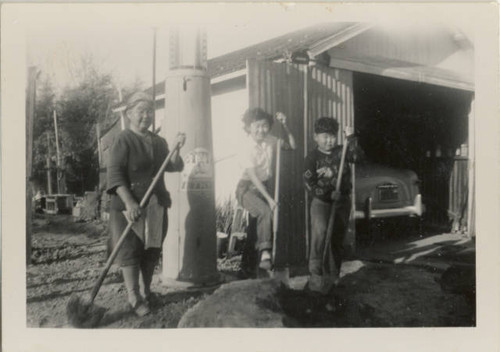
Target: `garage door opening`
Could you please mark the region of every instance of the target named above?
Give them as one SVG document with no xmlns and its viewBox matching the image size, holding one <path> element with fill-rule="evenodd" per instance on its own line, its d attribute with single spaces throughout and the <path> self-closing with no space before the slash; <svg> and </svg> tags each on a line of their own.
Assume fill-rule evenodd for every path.
<svg viewBox="0 0 500 352">
<path fill-rule="evenodd" d="M 355 126 L 360 135 L 359 140 L 360 145 L 364 150 L 369 161 L 393 167 L 415 170 L 421 182 L 422 199 L 426 209 L 423 219 L 423 224 L 449 231 L 456 221 L 462 221 L 467 211 L 467 189 L 468 157 L 467 153 L 468 133 L 468 119 L 473 92 L 361 73 L 354 73 L 353 82 L 355 114 Z"/>
</svg>

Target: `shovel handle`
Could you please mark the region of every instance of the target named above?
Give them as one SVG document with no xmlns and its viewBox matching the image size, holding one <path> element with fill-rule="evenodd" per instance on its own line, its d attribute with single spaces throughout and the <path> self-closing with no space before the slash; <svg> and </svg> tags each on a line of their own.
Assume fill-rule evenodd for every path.
<svg viewBox="0 0 500 352">
<path fill-rule="evenodd" d="M 91 293 L 90 299 L 89 303 L 92 304 L 95 298 L 101 287 L 104 280 L 120 249 L 132 227 L 133 223 L 129 222 L 120 237 L 108 259 L 103 270 L 98 279 Z M 160 168 L 151 183 L 140 203 L 140 206 L 142 209 L 145 205 L 154 188 L 163 174 L 174 153 L 180 149 L 180 143 L 177 143 L 173 150 L 168 154 Z"/>
<path fill-rule="evenodd" d="M 276 254 L 277 241 L 277 237 L 279 225 L 279 196 L 280 180 L 281 148 L 281 139 L 278 139 L 277 143 L 276 152 L 276 162 L 275 183 L 274 200 L 276 204 L 273 214 L 273 243 L 272 254 L 273 264 L 275 264 Z"/>
<path fill-rule="evenodd" d="M 325 243 L 323 254 L 323 263 L 325 262 L 328 254 L 331 241 L 332 234 L 336 211 L 336 200 L 332 203 L 332 208 L 331 210 L 327 228 Z M 339 170 L 339 174 L 336 181 L 336 186 L 335 191 L 338 191 L 340 188 L 347 151 L 349 141 L 346 137 L 343 145 L 340 163 Z"/>
<path fill-rule="evenodd" d="M 281 152 L 283 137 L 283 125 L 280 120 L 279 123 L 280 127 L 279 132 L 279 137 L 277 141 L 276 148 L 276 154 L 275 177 L 275 182 L 274 199 L 276 206 L 273 213 L 273 238 L 272 255 L 273 267 L 276 263 L 277 241 L 279 225 L 279 207 L 280 185 L 281 157 Z M 282 114 L 284 113 L 276 113 L 276 119 L 278 116 L 278 114 Z"/>
</svg>

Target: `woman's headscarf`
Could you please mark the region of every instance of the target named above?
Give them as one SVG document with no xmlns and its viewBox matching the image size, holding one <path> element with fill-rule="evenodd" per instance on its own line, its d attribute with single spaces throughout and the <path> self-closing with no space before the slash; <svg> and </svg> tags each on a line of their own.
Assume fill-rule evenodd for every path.
<svg viewBox="0 0 500 352">
<path fill-rule="evenodd" d="M 147 103 L 153 104 L 153 101 L 152 96 L 144 92 L 140 91 L 140 92 L 133 93 L 127 100 L 125 108 L 125 112 L 136 105 L 137 104 L 142 101 L 149 102 Z"/>
</svg>

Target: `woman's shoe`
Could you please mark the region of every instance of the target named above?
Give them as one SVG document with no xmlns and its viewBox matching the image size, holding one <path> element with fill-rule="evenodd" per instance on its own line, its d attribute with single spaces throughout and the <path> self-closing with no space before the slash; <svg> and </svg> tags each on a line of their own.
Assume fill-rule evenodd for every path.
<svg viewBox="0 0 500 352">
<path fill-rule="evenodd" d="M 135 306 L 130 305 L 132 309 L 137 316 L 142 317 L 147 315 L 150 314 L 151 310 L 150 311 L 149 304 L 145 301 L 140 301 L 136 303 Z"/>
</svg>

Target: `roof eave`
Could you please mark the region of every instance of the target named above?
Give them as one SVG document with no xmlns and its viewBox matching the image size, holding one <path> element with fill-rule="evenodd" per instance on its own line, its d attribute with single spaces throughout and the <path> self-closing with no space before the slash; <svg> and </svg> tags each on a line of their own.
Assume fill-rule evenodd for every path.
<svg viewBox="0 0 500 352">
<path fill-rule="evenodd" d="M 327 38 L 322 40 L 310 47 L 307 51 L 310 57 L 310 58 L 314 58 L 318 55 L 332 48 L 341 44 L 373 27 L 373 24 L 363 23 L 358 23 L 360 24 L 355 24 Z"/>
</svg>

